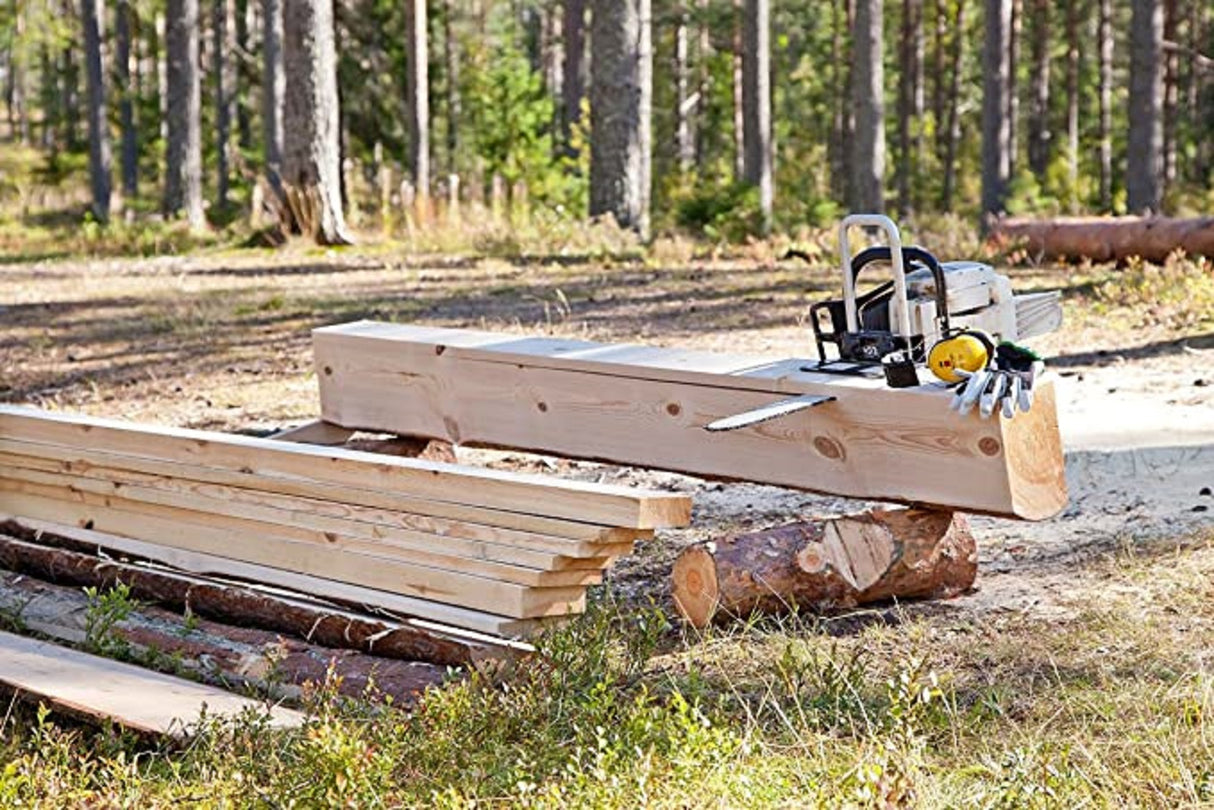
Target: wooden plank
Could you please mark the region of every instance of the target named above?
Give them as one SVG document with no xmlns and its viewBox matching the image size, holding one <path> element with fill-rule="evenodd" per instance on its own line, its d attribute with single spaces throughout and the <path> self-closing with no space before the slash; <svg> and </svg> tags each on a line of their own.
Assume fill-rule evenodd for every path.
<svg viewBox="0 0 1214 810">
<path fill-rule="evenodd" d="M 37 458 L 4 455 L 0 460 L 0 477 L 59 487 L 66 487 L 148 503 L 253 520 L 321 534 L 307 538 L 331 542 L 330 536 L 358 538 L 372 542 L 373 553 L 439 567 L 462 567 L 469 572 L 493 577 L 497 569 L 487 563 L 541 571 L 602 568 L 608 564 L 607 556 L 629 551 L 619 546 L 598 546 L 599 556 L 581 560 L 564 555 L 520 549 L 510 546 L 420 532 L 384 523 L 331 517 L 313 512 L 307 499 L 119 470 L 95 468 L 67 473 L 53 468 L 55 461 L 40 465 Z M 544 582 L 510 578 L 508 569 L 503 579 L 542 586 Z"/>
<path fill-rule="evenodd" d="M 456 536 L 578 557 L 596 556 L 602 553 L 596 544 L 619 544 L 652 537 L 652 530 L 623 529 L 581 522 L 423 499 L 401 494 L 370 489 L 364 490 L 314 481 L 284 479 L 271 481 L 274 492 L 310 498 L 341 514 L 346 507 L 365 507 L 396 512 L 400 526 L 435 534 Z M 142 456 L 7 439 L 0 436 L 0 457 L 10 461 L 19 458 L 18 466 L 32 466 L 28 459 L 60 462 L 56 469 L 64 472 L 126 470 L 247 489 L 263 489 L 263 482 L 256 474 L 239 470 L 234 471 L 151 459 Z"/>
<path fill-rule="evenodd" d="M 206 717 L 234 717 L 251 710 L 265 713 L 270 727 L 285 728 L 301 726 L 306 716 L 301 713 L 241 697 L 217 688 L 150 671 L 135 666 L 5 632 L 0 632 L 0 683 L 77 715 L 111 721 L 140 732 L 180 738 L 188 737 L 205 710 Z"/>
<path fill-rule="evenodd" d="M 601 580 L 601 567 L 565 568 L 561 570 L 538 569 L 484 558 L 461 557 L 443 553 L 441 546 L 427 549 L 424 543 L 399 544 L 388 529 L 382 533 L 349 531 L 362 524 L 336 521 L 326 526 L 278 521 L 282 511 L 240 505 L 225 510 L 210 508 L 189 496 L 188 481 L 184 492 L 114 484 L 107 481 L 0 467 L 0 488 L 9 483 L 27 483 L 44 488 L 42 495 L 76 502 L 85 494 L 102 497 L 92 501 L 133 512 L 159 515 L 168 519 L 227 529 L 235 536 L 258 537 L 267 535 L 367 558 L 363 565 L 374 565 L 376 560 L 396 561 L 452 571 L 534 587 L 554 587 L 596 584 Z"/>
<path fill-rule="evenodd" d="M 369 453 L 201 431 L 142 425 L 0 405 L 0 437 L 131 454 L 167 461 L 241 471 L 257 475 L 270 489 L 272 480 L 312 480 L 361 489 L 389 490 L 448 503 L 467 504 L 623 527 L 643 529 L 684 525 L 690 520 L 690 500 L 687 496 L 529 475 Z"/>
<path fill-rule="evenodd" d="M 224 577 L 246 582 L 275 586 L 310 597 L 319 597 L 359 606 L 373 614 L 383 613 L 401 621 L 418 622 L 424 627 L 449 632 L 453 628 L 493 637 L 526 639 L 563 617 L 517 619 L 314 576 L 236 560 L 214 554 L 191 551 L 83 528 L 78 526 L 0 511 L 0 519 L 13 521 L 32 530 L 66 537 L 110 551 L 157 562 L 192 574 Z M 581 610 L 584 605 L 578 604 L 566 616 Z"/>
<path fill-rule="evenodd" d="M 131 503 L 120 499 L 0 479 L 0 511 L 56 522 L 77 525 L 189 550 L 215 554 L 270 567 L 327 577 L 335 580 L 519 618 L 528 618 L 577 612 L 584 602 L 585 586 L 533 587 L 452 571 L 350 552 L 338 545 L 334 548 L 269 534 L 273 527 L 232 518 L 219 525 L 212 525 L 216 516 Z M 246 531 L 232 529 L 246 523 Z M 579 579 L 587 572 L 573 572 Z"/>
<path fill-rule="evenodd" d="M 951 394 L 941 383 L 891 390 L 883 381 L 828 375 L 801 369 L 811 361 L 730 356 L 716 365 L 695 353 L 655 350 L 640 364 L 594 361 L 585 343 L 573 351 L 555 351 L 500 334 L 495 342 L 483 332 L 461 343 L 459 331 L 359 324 L 315 330 L 314 343 L 324 419 L 347 427 L 414 434 L 461 443 L 509 447 L 670 469 L 712 477 L 747 480 L 868 499 L 913 503 L 1040 520 L 1057 513 L 1067 500 L 1052 378 L 1040 380 L 1034 410 L 1011 419 L 961 416 L 947 409 Z M 837 401 L 739 431 L 709 434 L 702 428 L 712 421 L 799 394 L 832 395 Z"/>
</svg>

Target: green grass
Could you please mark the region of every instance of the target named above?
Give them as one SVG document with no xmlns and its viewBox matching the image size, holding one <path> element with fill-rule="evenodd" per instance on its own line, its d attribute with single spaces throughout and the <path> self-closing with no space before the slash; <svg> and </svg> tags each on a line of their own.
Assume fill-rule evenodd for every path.
<svg viewBox="0 0 1214 810">
<path fill-rule="evenodd" d="M 633 807 L 901 806 L 1019 808 L 1023 807 L 1196 806 L 1214 802 L 1214 675 L 1209 654 L 1214 647 L 1214 537 L 1207 535 L 1171 551 L 1111 558 L 1073 576 L 1062 617 L 999 613 L 994 618 L 913 619 L 833 636 L 812 619 L 768 619 L 683 639 L 658 612 L 620 613 L 606 600 L 572 627 L 545 636 L 537 657 L 496 673 L 480 673 L 427 696 L 411 713 L 371 701 L 343 701 L 322 688 L 310 698 L 311 721 L 300 731 L 270 732 L 257 717 L 215 724 L 183 750 L 153 748 L 118 733 L 70 726 L 27 708 L 11 713 L 4 727 L 0 805 L 163 807 L 183 802 L 205 806 L 348 807 L 420 806 Z"/>
</svg>

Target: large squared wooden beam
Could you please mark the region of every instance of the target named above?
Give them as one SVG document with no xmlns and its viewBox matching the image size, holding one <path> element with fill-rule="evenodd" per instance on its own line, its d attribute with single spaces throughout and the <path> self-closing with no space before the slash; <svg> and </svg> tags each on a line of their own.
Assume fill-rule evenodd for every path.
<svg viewBox="0 0 1214 810">
<path fill-rule="evenodd" d="M 959 415 L 947 408 L 951 394 L 941 383 L 893 390 L 880 380 L 824 374 L 807 369 L 812 361 L 710 353 L 365 322 L 316 329 L 314 343 L 324 420 L 344 427 L 418 435 L 471 445 L 509 447 L 674 470 L 718 478 L 747 480 L 866 499 L 924 504 L 950 509 L 1039 520 L 1060 512 L 1067 499 L 1053 384 L 1048 376 L 1039 383 L 1034 410 L 1011 419 Z M 711 434 L 702 428 L 714 420 L 801 394 L 830 395 L 835 401 L 753 427 Z"/>
</svg>

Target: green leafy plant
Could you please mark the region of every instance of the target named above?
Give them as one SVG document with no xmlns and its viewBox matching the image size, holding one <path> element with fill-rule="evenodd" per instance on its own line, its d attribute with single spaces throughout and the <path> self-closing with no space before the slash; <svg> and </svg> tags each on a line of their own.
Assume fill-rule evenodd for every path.
<svg viewBox="0 0 1214 810">
<path fill-rule="evenodd" d="M 129 651 L 129 645 L 125 640 L 113 632 L 116 626 L 127 619 L 137 607 L 137 602 L 132 598 L 129 586 L 121 582 L 103 592 L 94 586 L 83 588 L 89 602 L 85 617 L 85 647 L 100 654 L 114 656 L 125 656 Z"/>
</svg>

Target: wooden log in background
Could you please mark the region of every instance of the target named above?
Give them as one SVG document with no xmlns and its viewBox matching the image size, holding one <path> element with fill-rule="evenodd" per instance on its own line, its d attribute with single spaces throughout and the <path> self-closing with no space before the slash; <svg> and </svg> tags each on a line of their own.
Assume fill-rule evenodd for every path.
<svg viewBox="0 0 1214 810">
<path fill-rule="evenodd" d="M 912 509 L 874 510 L 864 513 L 819 521 L 802 522 L 691 546 L 682 552 L 673 566 L 673 594 L 678 611 L 692 624 L 702 628 L 714 620 L 757 613 L 784 613 L 799 609 L 826 609 L 899 598 L 947 598 L 971 588 L 977 572 L 977 547 L 964 516 L 952 512 Z"/>
<path fill-rule="evenodd" d="M 1094 261 L 1124 260 L 1134 256 L 1153 262 L 1160 262 L 1179 248 L 1191 255 L 1214 257 L 1214 217 L 1178 218 L 1125 216 L 1121 217 L 1067 217 L 1048 219 L 1008 218 L 997 221 L 991 234 L 996 238 L 1008 241 L 1026 240 L 1029 253 L 1047 259 L 1090 259 Z"/>
</svg>

